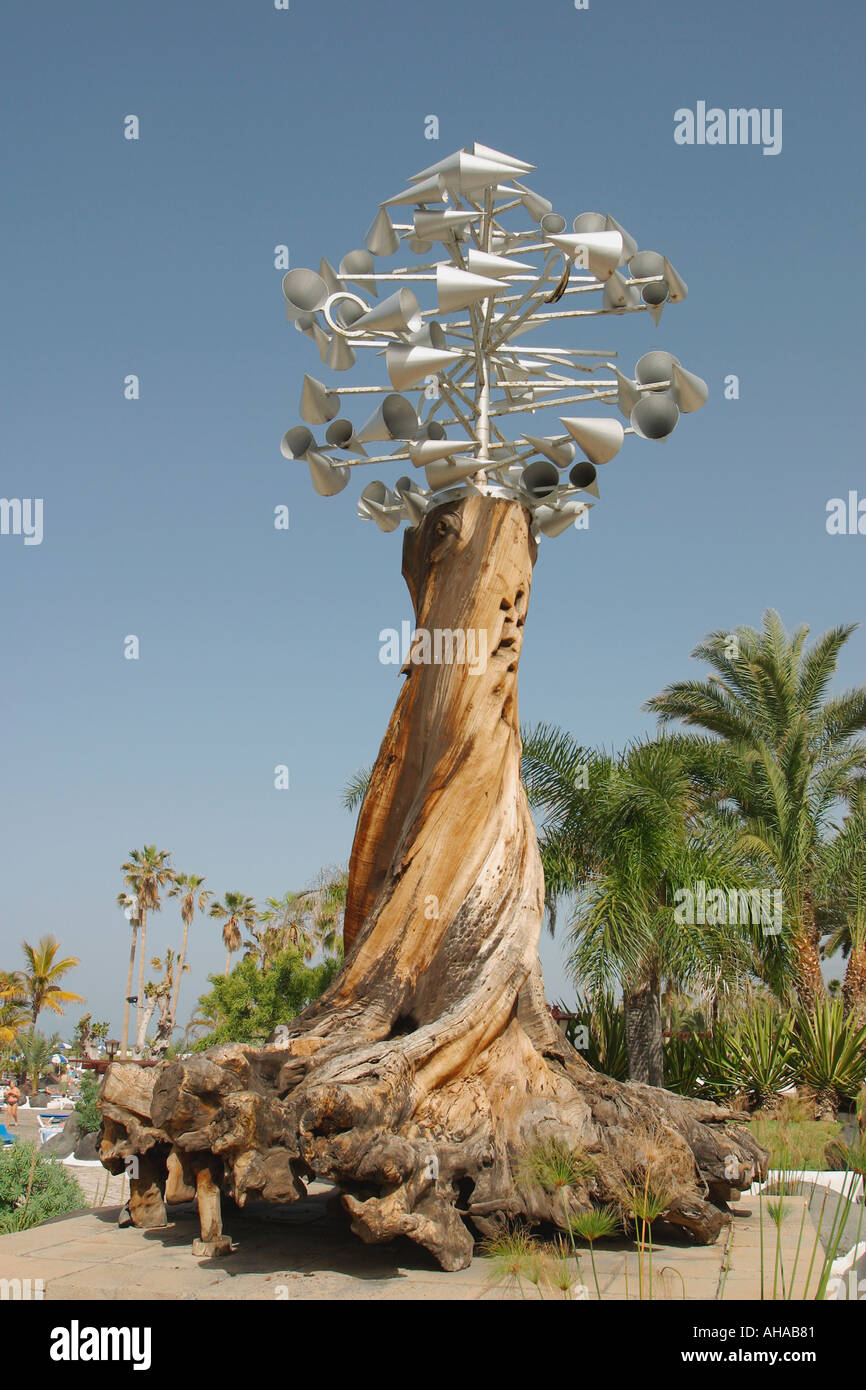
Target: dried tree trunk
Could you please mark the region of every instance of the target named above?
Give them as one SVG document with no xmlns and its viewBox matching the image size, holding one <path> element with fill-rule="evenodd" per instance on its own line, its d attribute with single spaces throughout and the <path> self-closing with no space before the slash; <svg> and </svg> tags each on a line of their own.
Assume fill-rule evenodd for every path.
<svg viewBox="0 0 866 1390">
<path fill-rule="evenodd" d="M 520 778 L 517 671 L 535 553 L 528 512 L 517 503 L 474 496 L 439 506 L 405 536 L 403 566 L 420 632 L 446 634 L 482 632 L 482 662 L 417 665 L 411 657 L 360 815 L 351 859 L 343 970 L 322 998 L 278 1031 L 265 1049 L 236 1044 L 165 1064 L 154 1072 L 151 1098 L 126 1105 L 123 1068 L 111 1068 L 103 1089 L 103 1161 L 116 1166 L 128 1152 L 146 1152 L 182 1167 L 187 1192 L 193 1175 L 207 1197 L 202 1240 L 221 1240 L 213 1195 L 220 1188 L 241 1204 L 255 1197 L 280 1203 L 297 1199 L 311 1175 L 337 1183 L 354 1230 L 367 1242 L 404 1235 L 431 1251 L 447 1270 L 467 1265 L 477 1233 L 490 1234 L 509 1216 L 563 1223 L 563 1197 L 526 1178 L 526 1156 L 534 1146 L 554 1141 L 594 1156 L 595 1172 L 564 1204 L 617 1199 L 650 1167 L 671 1193 L 666 1218 L 705 1242 L 716 1238 L 723 1222 L 723 1201 L 765 1167 L 766 1157 L 747 1134 L 724 1128 L 729 1112 L 645 1086 L 618 1083 L 593 1072 L 564 1039 L 547 1010 L 537 954 L 544 886 L 535 832 Z"/>
</svg>

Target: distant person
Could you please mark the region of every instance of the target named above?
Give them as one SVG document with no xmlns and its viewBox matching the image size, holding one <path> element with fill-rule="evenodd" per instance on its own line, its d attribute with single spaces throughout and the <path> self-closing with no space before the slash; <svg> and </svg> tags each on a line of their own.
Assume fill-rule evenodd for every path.
<svg viewBox="0 0 866 1390">
<path fill-rule="evenodd" d="M 6 1123 L 17 1127 L 18 1123 L 18 1105 L 21 1097 L 21 1093 L 16 1083 L 13 1081 L 6 1091 L 5 1100 L 6 1111 L 5 1109 Z"/>
</svg>

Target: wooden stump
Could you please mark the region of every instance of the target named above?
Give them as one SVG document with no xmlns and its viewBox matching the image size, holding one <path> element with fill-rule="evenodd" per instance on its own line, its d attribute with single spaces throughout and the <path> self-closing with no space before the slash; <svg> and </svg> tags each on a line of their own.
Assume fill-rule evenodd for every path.
<svg viewBox="0 0 866 1390">
<path fill-rule="evenodd" d="M 164 1064 L 156 1071 L 147 1116 L 139 1092 L 124 1107 L 125 1078 L 105 1082 L 103 1101 L 111 1157 L 145 1147 L 200 1174 L 206 1170 L 241 1205 L 253 1198 L 279 1203 L 298 1199 L 311 1176 L 337 1183 L 356 1234 L 370 1243 L 405 1235 L 432 1252 L 446 1270 L 467 1265 L 477 1233 L 490 1234 L 511 1217 L 563 1225 L 568 1210 L 599 1201 L 621 1202 L 629 1184 L 650 1175 L 670 1194 L 664 1218 L 705 1243 L 718 1237 L 726 1198 L 766 1171 L 766 1156 L 746 1132 L 728 1127 L 735 1114 L 647 1086 L 617 1083 L 593 1071 L 566 1042 L 546 1007 L 537 950 L 543 910 L 543 880 L 534 827 L 520 777 L 517 671 L 536 552 L 528 511 L 518 503 L 476 495 L 438 506 L 404 537 L 403 571 L 414 605 L 417 631 L 429 634 L 415 644 L 360 814 L 351 857 L 343 970 L 320 1000 L 280 1028 L 264 1049 L 235 1044 Z M 581 1152 L 592 1164 L 585 1182 L 567 1194 L 543 1189 L 527 1175 L 527 1154 L 551 1142 Z M 198 1200 L 213 1231 L 210 1180 L 202 1180 Z"/>
</svg>

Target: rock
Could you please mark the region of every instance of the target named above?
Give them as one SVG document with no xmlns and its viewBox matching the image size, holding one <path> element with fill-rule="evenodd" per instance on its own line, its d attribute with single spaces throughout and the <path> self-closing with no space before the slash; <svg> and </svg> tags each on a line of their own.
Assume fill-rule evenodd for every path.
<svg viewBox="0 0 866 1390">
<path fill-rule="evenodd" d="M 79 1160 L 92 1162 L 99 1161 L 99 1132 L 92 1132 L 82 1136 L 74 1149 L 74 1157 Z"/>
<path fill-rule="evenodd" d="M 80 1127 L 80 1118 L 74 1110 L 67 1118 L 61 1130 L 42 1145 L 40 1151 L 48 1156 L 62 1159 L 74 1154 L 81 1136 Z"/>
</svg>

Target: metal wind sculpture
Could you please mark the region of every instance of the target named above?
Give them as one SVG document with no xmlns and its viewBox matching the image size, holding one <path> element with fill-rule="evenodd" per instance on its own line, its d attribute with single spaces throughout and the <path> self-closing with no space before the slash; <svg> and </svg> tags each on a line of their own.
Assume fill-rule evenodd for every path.
<svg viewBox="0 0 866 1390">
<path fill-rule="evenodd" d="M 576 525 L 599 496 L 597 468 L 614 458 L 629 433 L 651 441 L 668 438 L 682 413 L 695 411 L 707 400 L 708 386 L 668 352 L 656 348 L 640 358 L 630 379 L 609 360 L 617 353 L 581 347 L 543 346 L 526 341 L 535 330 L 562 321 L 648 312 L 657 326 L 665 304 L 685 300 L 688 288 L 665 255 L 643 249 L 611 215 L 581 212 L 568 232 L 566 219 L 523 182 L 535 166 L 475 142 L 411 177 L 409 187 L 383 202 L 360 248 L 347 252 L 336 270 L 323 258 L 318 270 L 290 269 L 282 280 L 288 321 L 316 343 L 322 362 L 334 371 L 348 371 L 364 351 L 383 358 L 389 384 L 331 389 L 315 377 L 305 375 L 299 407 L 305 424 L 287 430 L 280 447 L 285 458 L 307 462 L 315 491 L 329 497 L 348 487 L 352 466 L 411 462 L 421 481 L 405 473 L 389 485 L 377 478 L 361 490 L 357 513 L 388 533 L 406 521 L 416 527 L 430 506 L 472 492 L 522 501 L 532 511 L 532 535 L 556 536 Z M 565 433 L 508 438 L 499 426 L 507 417 L 593 404 L 617 407 L 627 424 L 614 417 L 571 413 L 558 416 Z M 382 396 L 375 410 L 359 428 L 342 416 L 340 395 Z M 391 257 L 403 248 L 427 260 L 419 265 L 377 271 L 374 258 Z M 423 308 L 410 284 L 431 287 L 436 307 Z M 388 209 L 415 205 L 411 223 L 392 222 Z M 395 442 L 394 452 L 370 455 L 366 445 Z M 520 211 L 536 225 L 521 230 L 508 225 Z M 583 307 L 567 307 L 569 298 L 589 295 Z M 319 443 L 309 426 L 327 426 Z"/>
<path fill-rule="evenodd" d="M 683 299 L 686 287 L 664 256 L 644 250 L 611 218 L 584 212 L 567 232 L 565 219 L 522 183 L 531 166 L 476 143 L 416 175 L 409 188 L 382 204 L 364 243 L 333 266 L 289 271 L 283 283 L 289 315 L 334 371 L 345 371 L 365 352 L 384 365 L 389 383 L 336 390 L 306 376 L 298 424 L 283 438 L 283 454 L 307 462 L 316 491 L 331 496 L 348 486 L 353 466 L 411 464 L 392 485 L 378 479 L 360 491 L 359 514 L 389 532 L 406 520 L 401 565 L 419 633 L 434 634 L 434 657 L 425 659 L 422 637 L 408 661 L 356 823 L 343 921 L 344 960 L 326 992 L 260 1042 L 227 1044 L 149 1068 L 113 1063 L 101 1093 L 103 1163 L 117 1173 L 135 1156 L 128 1211 L 135 1227 L 164 1227 L 167 1207 L 196 1197 L 202 1233 L 192 1253 L 220 1257 L 233 1248 L 222 1228 L 221 1197 L 283 1204 L 301 1199 L 311 1178 L 330 1183 L 357 1234 L 368 1243 L 408 1236 L 453 1271 L 469 1264 L 477 1237 L 495 1238 L 513 1220 L 572 1230 L 572 1215 L 594 1204 L 616 1204 L 664 1176 L 665 1219 L 702 1243 L 719 1238 L 729 1199 L 766 1172 L 767 1156 L 725 1109 L 652 1086 L 624 1084 L 595 1072 L 561 1034 L 547 1008 L 538 948 L 544 905 L 544 871 L 522 775 L 518 672 L 539 535 L 555 536 L 583 518 L 597 490 L 596 470 L 617 455 L 627 432 L 661 440 L 707 397 L 706 385 L 664 351 L 647 352 L 627 379 L 597 349 L 531 345 L 533 329 L 562 320 L 646 311 L 657 321 L 665 302 Z M 573 1189 L 527 1173 L 551 1146 L 587 1157 Z M 547 407 L 559 414 L 562 431 L 508 438 L 499 425 Z M 649 987 L 630 1006 L 634 1037 L 652 1037 L 657 999 Z M 359 425 L 340 414 L 340 394 L 371 396 L 376 409 Z M 415 270 L 376 271 L 374 257 L 395 255 L 403 246 L 424 260 Z M 650 1045 L 633 1049 L 634 1080 L 653 1081 Z M 388 208 L 414 205 L 411 223 L 393 225 Z M 511 231 L 508 215 L 523 210 L 537 226 Z M 421 309 L 416 286 L 429 285 L 436 305 Z M 483 660 L 463 660 L 470 633 Z M 628 419 L 586 412 L 613 405 Z"/>
</svg>

